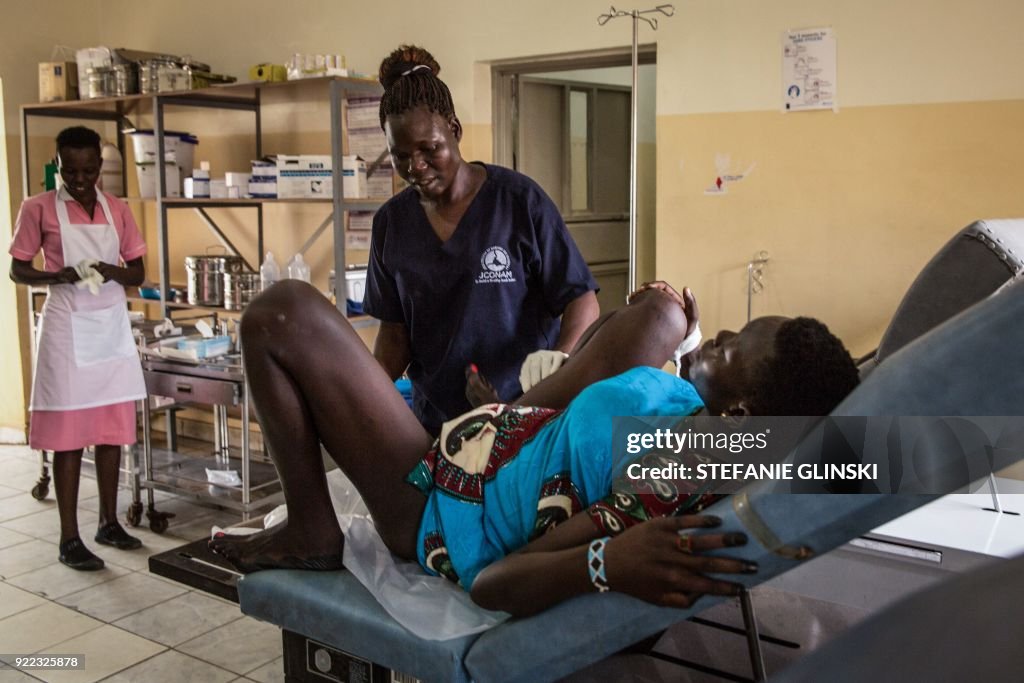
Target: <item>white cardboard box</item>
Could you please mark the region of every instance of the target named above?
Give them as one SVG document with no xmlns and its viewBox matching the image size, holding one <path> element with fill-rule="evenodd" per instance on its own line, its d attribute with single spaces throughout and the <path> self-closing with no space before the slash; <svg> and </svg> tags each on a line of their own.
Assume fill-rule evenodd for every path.
<svg viewBox="0 0 1024 683">
<path fill-rule="evenodd" d="M 343 193 L 346 198 L 368 198 L 368 187 L 366 167 L 365 161 L 361 158 L 353 155 L 343 156 L 342 172 L 343 182 Z"/>
<path fill-rule="evenodd" d="M 331 170 L 332 164 L 330 156 L 318 155 L 283 155 L 277 155 L 276 165 L 278 176 L 278 198 L 329 198 L 333 196 L 332 174 Z"/>
</svg>

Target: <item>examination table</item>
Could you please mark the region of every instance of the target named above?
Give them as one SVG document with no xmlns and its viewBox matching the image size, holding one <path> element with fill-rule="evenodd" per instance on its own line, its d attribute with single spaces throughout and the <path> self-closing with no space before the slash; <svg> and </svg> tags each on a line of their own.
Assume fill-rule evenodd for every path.
<svg viewBox="0 0 1024 683">
<path fill-rule="evenodd" d="M 426 681 L 534 682 L 554 680 L 617 652 L 703 610 L 721 599 L 704 597 L 691 609 L 660 608 L 615 592 L 580 596 L 535 616 L 507 621 L 481 634 L 447 641 L 423 641 L 402 628 L 347 571 L 321 572 L 274 570 L 249 574 L 237 584 L 242 612 L 281 627 L 285 633 L 285 672 L 289 680 L 348 680 L 351 663 L 362 659 Z M 1024 282 L 1017 281 L 909 343 L 878 366 L 832 414 L 838 416 L 1024 416 Z M 761 568 L 757 575 L 729 577 L 752 587 L 853 539 L 959 486 L 915 495 L 892 495 L 865 493 L 782 495 L 775 484 L 764 482 L 747 487 L 742 493 L 720 501 L 707 510 L 724 518 L 724 530 L 745 530 L 751 540 L 746 547 L 727 551 L 730 555 L 756 561 Z M 956 470 L 965 453 L 938 438 L 929 450 L 929 471 L 942 471 L 947 464 Z M 991 470 L 1006 467 L 1022 455 L 1019 449 L 995 448 L 989 453 Z M 818 427 L 795 450 L 806 452 L 830 443 Z M 855 454 L 866 462 L 875 457 L 867 447 Z"/>
</svg>

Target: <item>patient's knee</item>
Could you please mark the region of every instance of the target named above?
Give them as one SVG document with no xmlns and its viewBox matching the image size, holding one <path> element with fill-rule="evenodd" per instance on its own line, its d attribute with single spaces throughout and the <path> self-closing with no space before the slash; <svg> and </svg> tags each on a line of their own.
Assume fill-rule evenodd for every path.
<svg viewBox="0 0 1024 683">
<path fill-rule="evenodd" d="M 243 343 L 265 335 L 284 335 L 297 322 L 319 303 L 326 301 L 323 296 L 308 284 L 302 281 L 289 279 L 278 282 L 263 292 L 247 305 L 240 323 L 240 333 Z"/>
<path fill-rule="evenodd" d="M 637 315 L 645 326 L 649 326 L 652 330 L 668 337 L 682 339 L 685 335 L 687 324 L 687 318 L 683 308 L 675 298 L 666 292 L 656 289 L 649 289 L 641 292 L 631 301 L 629 308 L 635 310 Z"/>
</svg>

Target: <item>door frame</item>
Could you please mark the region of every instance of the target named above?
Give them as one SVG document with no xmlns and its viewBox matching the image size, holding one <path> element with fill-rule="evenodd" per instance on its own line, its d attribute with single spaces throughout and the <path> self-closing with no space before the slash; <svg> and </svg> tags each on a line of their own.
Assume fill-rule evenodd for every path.
<svg viewBox="0 0 1024 683">
<path fill-rule="evenodd" d="M 632 48 L 628 46 L 496 60 L 491 63 L 492 98 L 493 155 L 494 163 L 511 168 L 515 168 L 514 141 L 518 133 L 518 123 L 512 113 L 518 109 L 514 106 L 518 93 L 518 76 L 547 72 L 628 66 L 632 66 Z M 646 43 L 637 47 L 638 65 L 656 64 L 657 43 Z"/>
</svg>

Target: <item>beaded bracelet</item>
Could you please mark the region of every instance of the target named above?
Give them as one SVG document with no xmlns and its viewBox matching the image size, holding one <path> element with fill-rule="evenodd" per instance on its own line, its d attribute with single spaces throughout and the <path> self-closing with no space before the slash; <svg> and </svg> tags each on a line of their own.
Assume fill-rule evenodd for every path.
<svg viewBox="0 0 1024 683">
<path fill-rule="evenodd" d="M 604 551 L 606 543 L 610 540 L 610 536 L 596 539 L 591 542 L 588 548 L 587 559 L 589 576 L 591 581 L 599 592 L 605 592 L 609 590 L 609 586 L 606 574 L 605 566 Z"/>
</svg>

